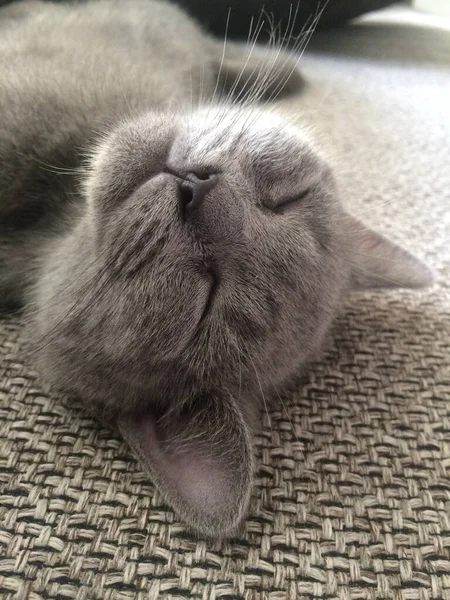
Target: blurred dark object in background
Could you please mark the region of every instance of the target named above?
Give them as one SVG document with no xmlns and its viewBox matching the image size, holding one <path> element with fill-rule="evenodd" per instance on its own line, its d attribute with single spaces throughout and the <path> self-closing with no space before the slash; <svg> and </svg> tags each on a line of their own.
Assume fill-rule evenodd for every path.
<svg viewBox="0 0 450 600">
<path fill-rule="evenodd" d="M 191 15 L 195 17 L 208 29 L 220 37 L 224 35 L 229 14 L 228 36 L 235 38 L 247 38 L 252 17 L 257 20 L 263 8 L 268 14 L 273 16 L 274 24 L 280 23 L 280 32 L 285 33 L 289 19 L 289 14 L 296 14 L 295 25 L 292 32 L 294 36 L 300 34 L 307 23 L 326 5 L 318 25 L 319 28 L 328 28 L 341 26 L 350 20 L 370 11 L 377 10 L 398 2 L 390 0 L 329 0 L 327 4 L 326 0 L 171 0 L 187 10 Z M 0 0 L 0 6 L 10 3 L 15 0 Z M 268 28 L 263 28 L 261 35 L 262 40 Z M 411 0 L 403 0 L 402 4 L 411 4 Z"/>
<path fill-rule="evenodd" d="M 187 10 L 190 14 L 198 19 L 212 32 L 221 37 L 224 35 L 229 12 L 228 37 L 247 38 L 252 17 L 255 23 L 262 10 L 272 16 L 275 24 L 280 23 L 280 29 L 283 34 L 287 27 L 290 14 L 296 14 L 295 24 L 292 35 L 299 35 L 315 15 L 323 8 L 323 12 L 317 27 L 322 29 L 342 26 L 347 22 L 363 14 L 399 3 L 391 0 L 331 0 L 327 3 L 323 0 L 173 0 Z M 411 4 L 410 0 L 403 0 L 402 4 Z M 260 34 L 264 37 L 264 30 Z"/>
</svg>

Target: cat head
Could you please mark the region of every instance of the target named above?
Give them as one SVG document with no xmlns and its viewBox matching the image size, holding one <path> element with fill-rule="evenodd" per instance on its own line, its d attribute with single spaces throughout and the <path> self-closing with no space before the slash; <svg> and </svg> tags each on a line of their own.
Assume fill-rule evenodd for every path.
<svg viewBox="0 0 450 600">
<path fill-rule="evenodd" d="M 38 334 L 48 338 L 39 355 L 45 372 L 61 385 L 80 394 L 104 419 L 115 421 L 170 504 L 187 523 L 206 536 L 232 535 L 243 519 L 250 495 L 253 466 L 251 436 L 258 414 L 259 399 L 281 385 L 318 349 L 347 288 L 387 285 L 421 286 L 429 282 L 429 272 L 417 260 L 344 212 L 329 168 L 301 131 L 273 114 L 258 108 L 232 108 L 224 105 L 200 109 L 189 115 L 148 114 L 120 125 L 95 148 L 84 185 L 85 209 L 74 229 L 54 246 L 36 291 Z"/>
</svg>

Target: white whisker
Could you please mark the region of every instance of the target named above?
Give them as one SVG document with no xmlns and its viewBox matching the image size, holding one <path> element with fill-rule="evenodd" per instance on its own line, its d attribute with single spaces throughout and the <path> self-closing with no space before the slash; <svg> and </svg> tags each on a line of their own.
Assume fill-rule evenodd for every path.
<svg viewBox="0 0 450 600">
<path fill-rule="evenodd" d="M 217 91 L 219 84 L 220 78 L 223 67 L 225 57 L 227 41 L 228 30 L 230 18 L 231 11 L 231 7 L 229 7 L 227 17 L 225 30 L 224 37 L 224 41 L 222 51 L 221 59 L 219 69 L 217 74 L 216 83 L 212 96 L 213 100 L 216 96 Z"/>
<path fill-rule="evenodd" d="M 281 403 L 287 418 L 288 418 L 294 436 L 297 442 L 299 443 L 299 439 L 296 432 L 293 421 L 292 420 L 290 416 L 286 406 L 283 401 L 281 396 L 277 388 L 274 388 L 277 395 Z"/>
<path fill-rule="evenodd" d="M 265 410 L 268 420 L 269 427 L 271 431 L 271 432 L 273 436 L 273 432 L 270 415 L 268 409 L 268 407 L 264 393 L 260 378 L 257 371 L 256 367 L 253 361 L 249 355 L 249 357 L 250 361 L 252 364 L 261 394 L 265 409 Z"/>
</svg>

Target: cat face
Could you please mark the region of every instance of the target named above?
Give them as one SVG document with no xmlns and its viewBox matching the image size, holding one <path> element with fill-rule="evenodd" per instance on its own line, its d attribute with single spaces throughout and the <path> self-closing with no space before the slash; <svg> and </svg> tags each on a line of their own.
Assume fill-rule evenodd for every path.
<svg viewBox="0 0 450 600">
<path fill-rule="evenodd" d="M 159 403 L 167 403 L 169 374 L 177 373 L 180 381 L 196 387 L 237 386 L 239 381 L 249 387 L 279 385 L 316 348 L 329 324 L 348 276 L 341 236 L 341 216 L 331 175 L 322 160 L 312 151 L 298 131 L 271 114 L 215 109 L 205 109 L 184 119 L 168 120 L 166 116 L 151 116 L 124 125 L 103 143 L 95 157 L 86 187 L 97 253 L 105 257 L 103 262 L 112 282 L 112 296 L 97 297 L 96 308 L 105 350 L 117 364 L 126 364 L 126 377 L 147 381 L 154 394 L 163 386 Z M 178 386 L 182 399 L 190 391 Z"/>
<path fill-rule="evenodd" d="M 423 284 L 428 274 L 414 259 L 344 213 L 329 169 L 301 132 L 273 114 L 261 110 L 220 106 L 201 109 L 185 116 L 150 114 L 122 124 L 95 148 L 84 187 L 87 209 L 70 237 L 55 254 L 54 264 L 41 280 L 41 304 L 47 307 L 40 319 L 41 332 L 57 330 L 41 355 L 45 371 L 106 415 L 114 419 L 170 503 L 187 522 L 202 533 L 216 536 L 232 534 L 241 521 L 249 499 L 253 467 L 251 433 L 260 397 L 281 385 L 319 346 L 351 280 L 367 285 L 383 279 L 399 285 Z M 70 301 L 65 308 L 60 296 L 42 297 L 50 279 L 58 292 L 71 285 Z"/>
</svg>

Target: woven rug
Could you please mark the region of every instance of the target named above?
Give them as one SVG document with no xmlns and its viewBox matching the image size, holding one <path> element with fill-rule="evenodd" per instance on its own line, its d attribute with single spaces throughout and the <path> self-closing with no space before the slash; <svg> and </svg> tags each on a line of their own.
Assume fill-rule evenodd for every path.
<svg viewBox="0 0 450 600">
<path fill-rule="evenodd" d="M 334 165 L 345 202 L 356 215 L 416 253 L 436 271 L 437 285 L 422 292 L 365 293 L 350 297 L 323 360 L 313 366 L 306 378 L 275 401 L 256 440 L 258 466 L 252 503 L 243 538 L 224 543 L 210 543 L 190 536 L 158 495 L 123 441 L 84 414 L 81 408 L 46 387 L 20 350 L 21 322 L 17 316 L 0 321 L 0 597 L 5 600 L 84 599 L 113 600 L 181 599 L 216 600 L 365 599 L 426 600 L 450 598 L 450 121 L 450 27 L 403 9 L 368 18 L 342 31 L 317 35 L 301 63 L 307 84 L 302 96 L 283 102 L 282 108 L 316 130 Z"/>
</svg>

